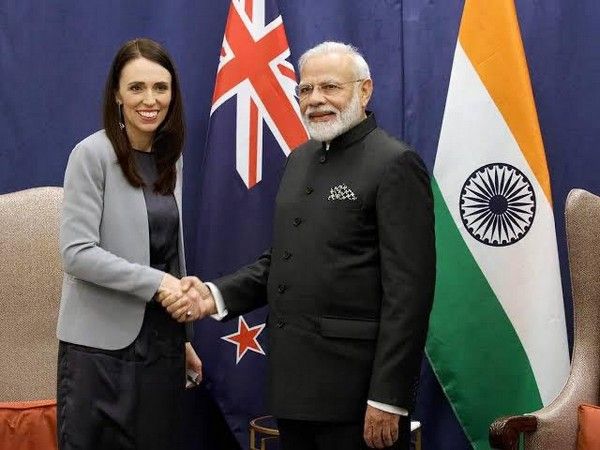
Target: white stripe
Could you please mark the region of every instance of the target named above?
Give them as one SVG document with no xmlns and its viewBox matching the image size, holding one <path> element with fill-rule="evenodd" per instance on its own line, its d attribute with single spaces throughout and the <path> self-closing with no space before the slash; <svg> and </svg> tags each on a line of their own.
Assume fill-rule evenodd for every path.
<svg viewBox="0 0 600 450">
<path fill-rule="evenodd" d="M 299 105 L 294 92 L 296 83 L 292 80 L 280 72 L 277 66 L 282 63 L 287 63 L 286 58 L 291 54 L 288 47 L 284 52 L 269 63 L 269 67 L 275 77 L 281 86 L 290 104 L 295 112 L 299 122 L 306 129 L 302 120 Z M 293 150 L 288 146 L 283 136 L 269 112 L 259 96 L 255 93 L 255 100 L 261 112 L 268 127 L 286 156 Z"/>
<path fill-rule="evenodd" d="M 254 0 L 253 7 L 253 16 L 252 21 L 254 25 L 259 28 L 264 28 L 265 24 L 265 4 L 264 0 Z"/>
<path fill-rule="evenodd" d="M 264 118 L 260 109 L 257 104 L 257 139 L 256 145 L 257 155 L 257 177 L 256 182 L 258 183 L 262 180 L 263 156 L 263 124 Z"/>
<path fill-rule="evenodd" d="M 250 100 L 251 98 L 248 80 L 239 84 L 237 89 L 236 116 L 236 169 L 247 188 L 249 184 L 249 178 L 248 174 L 249 166 L 249 153 L 248 149 L 250 116 Z"/>
<path fill-rule="evenodd" d="M 563 386 L 569 371 L 569 366 L 562 291 L 552 208 L 499 111 L 462 48 L 458 42 L 455 54 L 434 171 L 435 177 L 452 216 L 464 240 L 508 316 L 527 354 L 544 404 L 550 403 Z M 537 204 L 535 219 L 527 235 L 515 244 L 504 247 L 492 247 L 479 242 L 470 235 L 462 223 L 459 208 L 460 191 L 470 174 L 483 165 L 498 162 L 508 163 L 520 169 L 533 185 Z"/>
</svg>

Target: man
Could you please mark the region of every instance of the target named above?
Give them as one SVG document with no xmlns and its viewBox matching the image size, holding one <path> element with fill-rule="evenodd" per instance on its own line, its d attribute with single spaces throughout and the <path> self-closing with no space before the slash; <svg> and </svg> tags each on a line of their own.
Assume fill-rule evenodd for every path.
<svg viewBox="0 0 600 450">
<path fill-rule="evenodd" d="M 306 52 L 299 60 L 301 79 L 297 89 L 302 115 L 312 140 L 290 153 L 277 195 L 272 247 L 253 264 L 206 286 L 194 279 L 194 286 L 205 295 L 206 313 L 216 313 L 215 296 L 221 313 L 229 319 L 269 303 L 269 409 L 278 420 L 282 450 L 390 448 L 407 449 L 409 444 L 409 413 L 412 409 L 433 296 L 435 272 L 434 219 L 429 178 L 420 158 L 406 146 L 377 127 L 374 115 L 366 110 L 373 88 L 367 63 L 352 46 L 327 41 Z"/>
</svg>

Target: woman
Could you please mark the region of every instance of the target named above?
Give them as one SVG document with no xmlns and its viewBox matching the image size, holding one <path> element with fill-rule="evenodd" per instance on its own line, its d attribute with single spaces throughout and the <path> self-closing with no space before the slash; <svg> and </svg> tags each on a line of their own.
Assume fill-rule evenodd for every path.
<svg viewBox="0 0 600 450">
<path fill-rule="evenodd" d="M 59 341 L 57 403 L 59 449 L 177 449 L 186 366 L 200 373 L 202 364 L 186 338 L 190 325 L 183 325 L 199 317 L 198 303 L 184 295 L 171 315 L 156 300 L 158 292 L 182 295 L 179 278 L 185 274 L 181 219 L 181 155 L 184 137 L 184 119 L 181 94 L 174 66 L 165 50 L 157 43 L 148 39 L 136 39 L 123 45 L 114 58 L 104 92 L 104 128 L 81 141 L 71 153 L 65 174 L 63 213 L 60 244 L 65 272 L 57 330 Z"/>
</svg>

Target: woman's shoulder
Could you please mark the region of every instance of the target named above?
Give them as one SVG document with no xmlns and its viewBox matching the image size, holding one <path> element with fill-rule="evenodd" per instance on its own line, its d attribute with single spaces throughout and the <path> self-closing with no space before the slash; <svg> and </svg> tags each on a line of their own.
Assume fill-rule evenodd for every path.
<svg viewBox="0 0 600 450">
<path fill-rule="evenodd" d="M 78 158 L 93 159 L 115 159 L 116 156 L 114 152 L 113 147 L 104 129 L 102 129 L 88 136 L 75 145 L 72 155 L 77 154 Z"/>
<path fill-rule="evenodd" d="M 112 145 L 104 129 L 101 129 L 90 135 L 85 138 L 76 144 L 75 148 L 82 148 L 93 149 L 98 151 L 107 150 L 112 150 Z"/>
</svg>

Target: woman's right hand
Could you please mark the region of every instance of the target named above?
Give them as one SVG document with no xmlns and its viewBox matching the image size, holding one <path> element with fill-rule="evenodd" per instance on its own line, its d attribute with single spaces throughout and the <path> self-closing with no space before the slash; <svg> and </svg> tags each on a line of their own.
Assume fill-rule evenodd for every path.
<svg viewBox="0 0 600 450">
<path fill-rule="evenodd" d="M 177 304 L 180 307 L 184 306 L 181 301 L 184 294 L 181 288 L 181 280 L 167 273 L 166 272 L 161 281 L 157 294 L 157 301 L 159 301 L 163 307 L 167 308 L 172 307 Z"/>
<path fill-rule="evenodd" d="M 168 273 L 165 273 L 161 281 L 159 288 L 157 292 L 159 301 L 162 303 L 162 300 L 167 298 L 173 295 L 177 298 L 182 295 L 181 284 L 180 280 L 173 276 Z"/>
<path fill-rule="evenodd" d="M 195 291 L 189 292 L 183 292 L 181 285 L 181 280 L 169 274 L 165 274 L 159 287 L 157 299 L 160 303 L 175 320 L 182 322 L 195 320 L 199 318 L 198 297 L 200 296 Z"/>
</svg>

